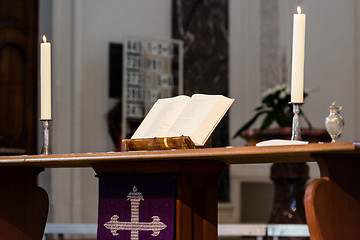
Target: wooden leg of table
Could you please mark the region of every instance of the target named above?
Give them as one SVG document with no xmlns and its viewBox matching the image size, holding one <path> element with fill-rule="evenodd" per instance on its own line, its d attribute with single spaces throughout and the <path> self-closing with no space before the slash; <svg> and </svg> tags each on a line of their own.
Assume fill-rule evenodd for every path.
<svg viewBox="0 0 360 240">
<path fill-rule="evenodd" d="M 359 179 L 360 160 L 350 155 L 343 159 L 344 155 L 317 155 L 315 156 L 319 165 L 322 177 L 310 183 L 305 194 L 305 205 L 306 217 L 309 228 L 310 234 L 312 240 L 360 239 L 360 230 L 359 226 L 360 218 L 360 177 Z"/>
<path fill-rule="evenodd" d="M 0 240 L 41 240 L 44 230 L 47 218 L 49 201 L 46 191 L 37 186 L 37 175 L 44 169 L 40 168 L 29 168 L 7 167 L 1 167 L 0 172 Z"/>
<path fill-rule="evenodd" d="M 178 177 L 178 191 L 176 205 L 176 240 L 217 240 L 217 207 L 218 203 L 217 198 L 217 175 L 204 175 L 200 174 L 196 175 L 192 174 L 180 174 Z"/>
</svg>

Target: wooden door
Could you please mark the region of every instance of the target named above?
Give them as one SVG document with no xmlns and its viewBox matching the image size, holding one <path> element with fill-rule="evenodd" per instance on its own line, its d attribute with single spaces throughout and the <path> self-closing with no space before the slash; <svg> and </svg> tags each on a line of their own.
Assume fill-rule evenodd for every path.
<svg viewBox="0 0 360 240">
<path fill-rule="evenodd" d="M 38 0 L 0 0 L 0 155 L 25 154 L 32 154 L 36 153 L 37 140 L 37 92 L 38 26 Z"/>
</svg>

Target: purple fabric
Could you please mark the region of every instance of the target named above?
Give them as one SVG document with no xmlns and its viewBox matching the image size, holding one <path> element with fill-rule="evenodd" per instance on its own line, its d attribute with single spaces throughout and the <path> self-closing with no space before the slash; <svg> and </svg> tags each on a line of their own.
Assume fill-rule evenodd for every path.
<svg viewBox="0 0 360 240">
<path fill-rule="evenodd" d="M 160 240 L 174 240 L 175 208 L 175 176 L 167 174 L 116 174 L 112 175 L 99 175 L 99 197 L 98 220 L 98 227 L 97 240 L 113 240 L 117 239 L 122 240 L 145 240 L 149 239 Z"/>
</svg>

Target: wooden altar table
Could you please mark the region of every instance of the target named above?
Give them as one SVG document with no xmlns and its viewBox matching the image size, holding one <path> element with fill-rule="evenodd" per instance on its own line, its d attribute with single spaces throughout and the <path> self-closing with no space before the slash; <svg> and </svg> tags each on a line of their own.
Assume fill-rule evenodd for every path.
<svg viewBox="0 0 360 240">
<path fill-rule="evenodd" d="M 41 239 L 45 226 L 48 210 L 48 198 L 46 192 L 37 185 L 36 180 L 39 173 L 46 168 L 92 167 L 97 174 L 112 173 L 135 173 L 140 174 L 159 173 L 171 173 L 176 175 L 175 229 L 175 240 L 217 240 L 217 177 L 222 167 L 227 164 L 269 163 L 284 162 L 318 162 L 322 178 L 311 183 L 307 189 L 305 197 L 306 215 L 310 233 L 312 239 L 360 239 L 360 228 L 356 225 L 360 224 L 360 180 L 359 176 L 360 162 L 360 143 L 348 143 L 330 143 L 293 146 L 217 148 L 205 149 L 123 152 L 71 154 L 22 156 L 4 156 L 0 158 L 0 239 Z"/>
</svg>

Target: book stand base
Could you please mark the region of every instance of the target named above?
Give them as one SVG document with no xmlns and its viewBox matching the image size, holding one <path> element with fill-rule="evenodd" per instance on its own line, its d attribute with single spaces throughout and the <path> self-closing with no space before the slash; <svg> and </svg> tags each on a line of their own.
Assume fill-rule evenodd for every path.
<svg viewBox="0 0 360 240">
<path fill-rule="evenodd" d="M 122 140 L 125 147 L 125 151 L 130 151 L 153 150 L 159 150 L 180 149 L 187 149 L 206 148 L 210 148 L 212 143 L 211 136 L 204 145 L 200 147 L 195 145 L 189 136 L 181 136 L 179 137 L 169 137 L 156 138 L 133 139 L 126 139 Z"/>
</svg>

